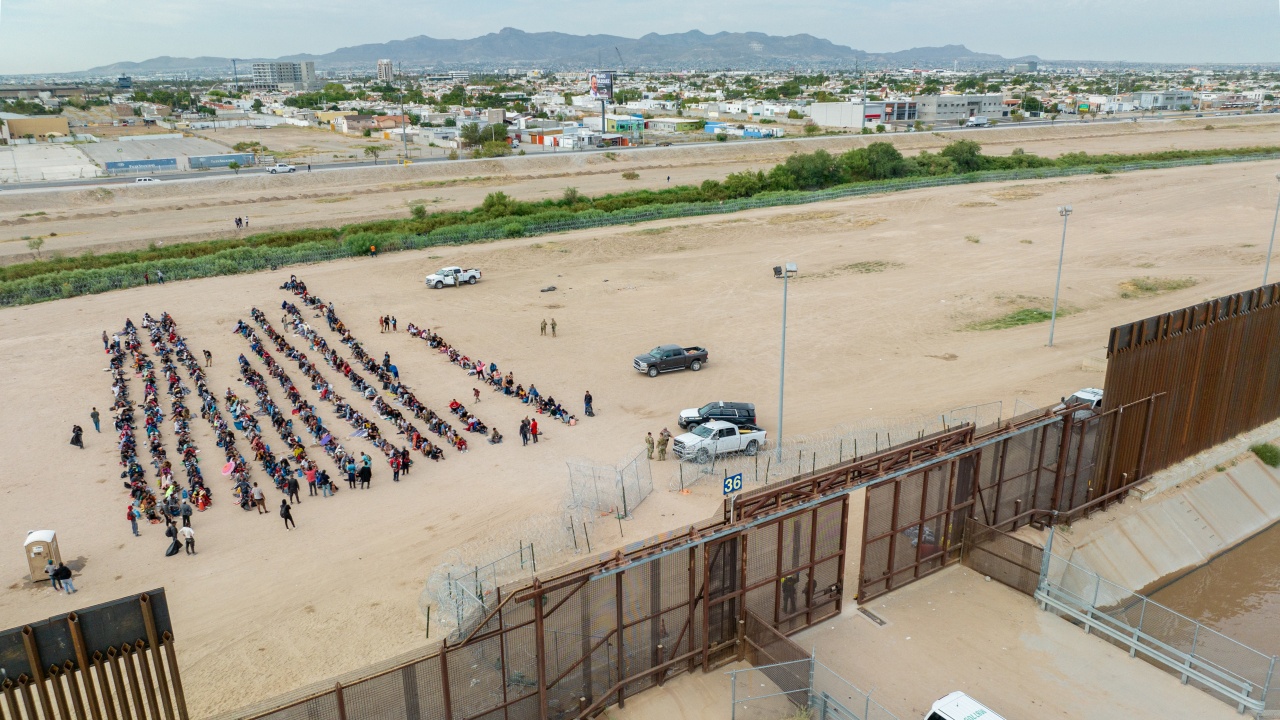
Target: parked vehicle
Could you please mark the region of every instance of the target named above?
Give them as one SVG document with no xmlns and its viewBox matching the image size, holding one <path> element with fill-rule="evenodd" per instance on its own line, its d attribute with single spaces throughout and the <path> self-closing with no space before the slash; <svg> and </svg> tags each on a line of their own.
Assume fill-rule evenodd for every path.
<svg viewBox="0 0 1280 720">
<path fill-rule="evenodd" d="M 292 173 L 296 171 L 295 166 L 284 163 L 278 163 L 268 167 L 267 171 L 272 174 L 281 173 Z"/>
<path fill-rule="evenodd" d="M 690 432 L 677 436 L 673 442 L 673 451 L 679 459 L 704 463 L 708 462 L 714 457 L 731 453 L 742 452 L 749 456 L 756 454 L 766 441 L 766 431 L 755 425 L 749 424 L 740 426 L 724 421 L 712 421 L 694 427 Z"/>
<path fill-rule="evenodd" d="M 987 127 L 990 123 L 988 118 L 984 116 L 975 116 L 970 118 L 965 122 L 965 127 Z"/>
<path fill-rule="evenodd" d="M 669 141 L 663 141 L 656 144 L 659 147 L 669 147 L 673 144 Z"/>
<path fill-rule="evenodd" d="M 699 408 L 693 408 L 682 410 L 679 415 L 678 422 L 679 427 L 686 429 L 692 428 L 710 421 L 723 421 L 738 425 L 756 424 L 756 415 L 754 403 L 716 401 L 705 405 Z"/>
<path fill-rule="evenodd" d="M 1073 405 L 1085 404 L 1086 408 L 1077 411 L 1073 414 L 1078 420 L 1102 412 L 1102 406 L 1103 390 L 1095 388 L 1085 388 L 1077 391 L 1070 396 L 1062 399 L 1061 403 L 1055 406 L 1053 410 L 1061 410 Z"/>
<path fill-rule="evenodd" d="M 477 283 L 482 275 L 480 270 L 473 268 L 465 270 L 457 266 L 448 266 L 441 269 L 425 278 L 426 285 L 435 289 L 439 289 L 448 286 L 458 286 L 463 283 L 473 285 Z"/>
<path fill-rule="evenodd" d="M 150 183 L 159 182 L 159 180 L 153 177 L 148 177 L 144 176 L 135 178 L 135 183 Z"/>
<path fill-rule="evenodd" d="M 933 703 L 929 714 L 925 720 L 1003 720 L 1001 716 L 962 692 L 956 691 Z"/>
<path fill-rule="evenodd" d="M 646 373 L 651 377 L 657 377 L 659 373 L 687 369 L 698 372 L 708 360 L 708 353 L 704 348 L 696 346 L 686 347 L 672 344 L 655 347 L 647 353 L 635 357 L 633 361 L 633 367 L 638 371 Z"/>
</svg>

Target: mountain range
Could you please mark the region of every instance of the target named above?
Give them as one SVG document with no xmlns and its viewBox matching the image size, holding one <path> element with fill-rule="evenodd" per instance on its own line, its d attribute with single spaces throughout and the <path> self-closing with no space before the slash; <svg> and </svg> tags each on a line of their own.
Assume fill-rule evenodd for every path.
<svg viewBox="0 0 1280 720">
<path fill-rule="evenodd" d="M 763 69 L 797 67 L 851 67 L 856 63 L 875 66 L 925 65 L 931 67 L 958 63 L 971 67 L 1038 58 L 1005 58 L 998 55 L 972 52 L 962 44 L 919 48 L 887 53 L 866 52 L 809 35 L 775 36 L 762 33 L 703 33 L 697 30 L 672 34 L 651 33 L 638 38 L 603 35 L 574 35 L 556 32 L 529 33 L 509 27 L 471 40 L 437 39 L 422 35 L 401 40 L 341 48 L 325 54 L 299 54 L 273 59 L 284 61 L 314 61 L 319 69 L 349 69 L 363 66 L 371 68 L 378 59 L 391 59 L 405 69 L 440 68 L 483 68 L 534 67 L 552 70 L 609 67 L 626 70 L 725 69 Z M 99 75 L 194 71 L 226 71 L 233 62 L 228 58 L 202 56 L 191 58 L 164 56 L 138 62 L 119 62 L 89 69 L 82 74 Z M 243 66 L 270 58 L 236 59 Z"/>
</svg>

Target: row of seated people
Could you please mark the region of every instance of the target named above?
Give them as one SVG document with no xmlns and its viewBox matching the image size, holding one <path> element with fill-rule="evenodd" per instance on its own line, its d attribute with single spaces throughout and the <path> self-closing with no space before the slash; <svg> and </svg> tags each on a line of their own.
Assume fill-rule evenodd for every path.
<svg viewBox="0 0 1280 720">
<path fill-rule="evenodd" d="M 178 362 L 184 367 L 195 386 L 195 392 L 201 400 L 200 414 L 213 428 L 216 438 L 216 445 L 223 450 L 226 462 L 230 467 L 230 472 L 224 470 L 224 475 L 228 475 L 233 483 L 237 483 L 247 477 L 250 470 L 248 462 L 235 445 L 235 436 L 219 409 L 216 397 L 208 387 L 205 374 L 197 358 L 188 348 L 185 338 L 178 333 L 176 323 L 170 314 L 166 312 L 160 318 L 161 327 L 173 337 L 174 352 Z M 197 509 L 205 509 L 197 505 Z"/>
<path fill-rule="evenodd" d="M 449 361 L 463 369 L 493 390 L 532 406 L 536 413 L 547 415 L 569 425 L 576 425 L 577 419 L 551 397 L 543 397 L 532 383 L 527 390 L 515 381 L 513 372 L 501 373 L 496 363 L 485 364 L 481 359 L 474 360 L 459 351 L 448 343 L 438 334 L 427 328 L 420 328 L 411 322 L 407 327 L 409 335 L 425 340 L 428 345 L 447 357 Z"/>
<path fill-rule="evenodd" d="M 283 467 L 267 443 L 261 427 L 249 402 L 236 395 L 231 388 L 227 388 L 223 398 L 235 427 L 241 431 L 249 442 L 249 448 L 254 460 L 260 464 L 267 476 L 275 482 L 282 476 L 288 467 L 287 459 Z M 233 494 L 241 508 L 247 511 L 253 509 L 254 503 L 248 478 L 246 474 L 236 479 L 233 489 Z M 260 375 L 255 372 L 249 376 L 242 375 L 245 384 L 257 394 L 260 389 L 265 394 L 266 386 Z"/>
<path fill-rule="evenodd" d="M 197 487 L 207 490 L 199 463 L 199 451 L 191 434 L 190 423 L 190 413 L 184 401 L 189 392 L 183 384 L 169 344 L 175 339 L 172 331 L 166 332 L 160 328 L 160 323 L 145 313 L 142 326 L 147 329 L 153 351 L 159 359 L 163 376 L 168 388 L 166 392 L 170 398 L 170 415 L 176 440 L 176 448 L 181 457 L 181 462 L 187 477 L 188 495 L 194 495 Z M 173 467 L 167 459 L 161 467 L 162 483 L 173 483 Z"/>
</svg>

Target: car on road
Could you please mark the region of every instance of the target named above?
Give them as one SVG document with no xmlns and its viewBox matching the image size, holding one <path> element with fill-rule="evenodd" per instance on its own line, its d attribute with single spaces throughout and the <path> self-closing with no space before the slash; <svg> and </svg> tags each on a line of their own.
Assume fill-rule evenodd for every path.
<svg viewBox="0 0 1280 720">
<path fill-rule="evenodd" d="M 683 347 L 679 345 L 671 344 L 656 347 L 645 354 L 637 356 L 633 359 L 633 366 L 635 370 L 645 373 L 651 377 L 656 377 L 661 373 L 687 369 L 698 372 L 708 360 L 708 354 L 706 349 L 698 346 Z"/>
<path fill-rule="evenodd" d="M 659 147 L 668 147 L 672 146 L 672 143 L 668 141 L 665 141 L 655 144 Z"/>
<path fill-rule="evenodd" d="M 150 183 L 159 182 L 158 178 L 148 177 L 135 177 L 135 183 Z"/>
<path fill-rule="evenodd" d="M 278 163 L 268 167 L 267 172 L 272 174 L 281 173 L 292 173 L 296 171 L 296 167 L 292 165 L 284 163 Z"/>
<path fill-rule="evenodd" d="M 712 421 L 693 428 L 690 432 L 677 436 L 673 442 L 673 451 L 679 459 L 704 463 L 708 462 L 714 457 L 727 454 L 741 452 L 752 457 L 765 445 L 767 432 L 756 425 L 737 425 L 722 421 Z"/>
<path fill-rule="evenodd" d="M 716 401 L 709 403 L 701 407 L 682 410 L 679 414 L 678 422 L 679 428 L 688 429 L 712 421 L 723 421 L 738 425 L 756 424 L 756 411 L 753 403 Z"/>
<path fill-rule="evenodd" d="M 473 268 L 464 270 L 456 265 L 442 268 L 434 273 L 426 276 L 425 281 L 426 285 L 435 289 L 439 289 L 448 286 L 459 286 L 464 283 L 473 285 L 477 283 L 482 275 L 481 270 Z"/>
</svg>

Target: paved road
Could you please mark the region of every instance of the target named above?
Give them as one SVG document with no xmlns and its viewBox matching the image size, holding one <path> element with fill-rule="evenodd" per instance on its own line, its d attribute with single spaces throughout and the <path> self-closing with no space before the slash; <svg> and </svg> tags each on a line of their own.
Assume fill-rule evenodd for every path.
<svg viewBox="0 0 1280 720">
<path fill-rule="evenodd" d="M 1099 123 L 1168 122 L 1201 116 L 1194 113 L 1168 113 L 1155 117 L 1101 117 L 1094 120 L 1075 119 L 1051 121 L 1046 119 L 1017 122 L 1003 121 L 994 127 L 980 128 L 948 127 L 935 127 L 933 132 L 964 133 L 980 132 L 984 133 L 1019 128 Z M 5 184 L 0 185 L 1 192 L 38 192 L 70 187 L 88 188 L 132 184 L 137 176 L 77 179 Z M 223 178 L 235 173 L 224 168 L 194 172 L 167 173 L 156 177 L 163 182 L 182 181 L 194 181 Z M 312 172 L 330 172 L 373 167 L 370 162 L 339 162 L 313 166 Z M 644 152 L 659 149 L 653 144 L 631 147 L 591 148 L 583 150 L 566 150 L 555 153 L 603 152 L 607 151 Z M 434 162 L 475 162 L 469 159 L 451 160 L 443 156 L 412 159 L 414 164 Z M 246 176 L 265 174 L 266 169 L 254 167 L 240 170 L 239 175 Z M 692 147 L 718 144 L 714 141 L 679 143 L 674 147 Z M 783 141 L 806 140 L 822 140 L 832 137 L 820 135 L 811 138 L 789 137 Z M 1242 114 L 1237 112 L 1203 113 L 1204 118 Z M 533 154 L 550 153 L 535 146 L 524 146 Z M 735 142 L 771 142 L 770 138 L 755 140 L 735 140 Z M 392 161 L 380 166 L 389 169 L 401 167 Z M 306 166 L 302 164 L 297 172 L 307 172 Z"/>
</svg>

